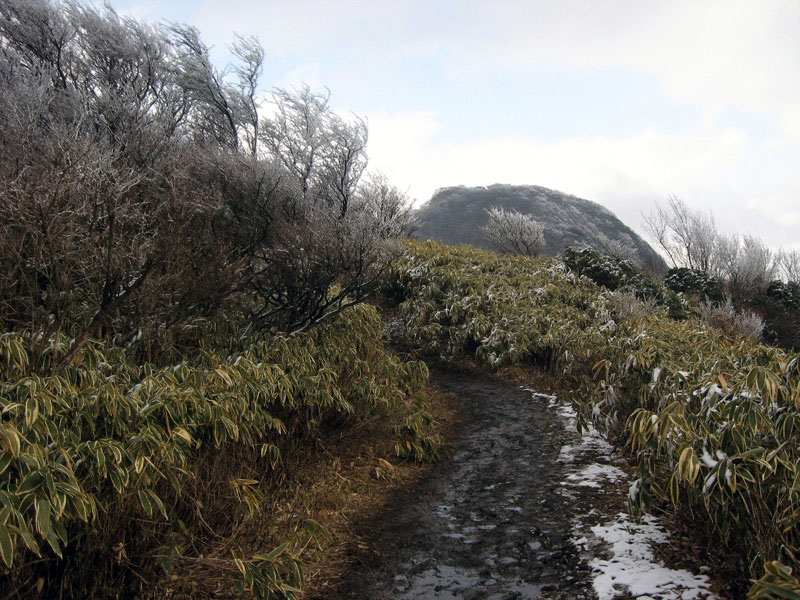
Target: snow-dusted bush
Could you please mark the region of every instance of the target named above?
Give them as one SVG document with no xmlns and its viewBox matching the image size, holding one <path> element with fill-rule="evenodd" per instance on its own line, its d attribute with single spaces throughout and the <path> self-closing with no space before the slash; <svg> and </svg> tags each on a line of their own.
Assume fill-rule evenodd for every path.
<svg viewBox="0 0 800 600">
<path fill-rule="evenodd" d="M 633 265 L 640 267 L 641 260 L 637 250 L 633 245 L 615 239 L 611 239 L 601 233 L 597 248 L 604 254 L 618 259 L 627 261 Z"/>
<path fill-rule="evenodd" d="M 613 293 L 611 297 L 611 303 L 613 314 L 617 320 L 635 320 L 646 316 L 655 314 L 658 309 L 657 303 L 652 299 L 640 299 L 635 294 L 628 290 L 622 289 Z"/>
<path fill-rule="evenodd" d="M 730 236 L 719 236 L 718 245 L 718 261 L 720 277 L 725 281 L 729 293 L 739 298 L 748 298 L 758 293 L 762 293 L 770 281 L 774 279 L 778 270 L 779 254 L 774 253 L 762 240 L 754 236 L 748 235 L 741 237 L 734 235 Z"/>
<path fill-rule="evenodd" d="M 494 249 L 503 253 L 530 256 L 538 256 L 544 250 L 544 234 L 542 226 L 531 217 L 514 210 L 509 210 L 496 207 L 486 210 L 489 220 L 488 224 L 481 228 L 485 238 Z"/>
<path fill-rule="evenodd" d="M 724 304 L 716 304 L 706 300 L 699 305 L 700 317 L 710 326 L 723 332 L 732 337 L 739 336 L 750 340 L 757 341 L 762 337 L 764 329 L 764 321 L 762 317 L 751 311 L 737 312 L 731 300 L 727 298 Z"/>
<path fill-rule="evenodd" d="M 773 280 L 770 284 L 765 295 L 789 310 L 796 310 L 800 309 L 800 283 L 796 281 L 792 281 L 784 282 L 780 280 Z"/>
<path fill-rule="evenodd" d="M 407 198 L 384 180 L 361 181 L 366 165 L 367 124 L 358 118 L 344 119 L 331 109 L 328 96 L 303 88 L 271 94 L 275 110 L 264 119 L 258 89 L 265 53 L 256 39 L 237 38 L 230 50 L 235 64 L 216 70 L 197 29 L 184 25 L 149 24 L 94 4 L 45 0 L 3 0 L 0 5 L 0 298 L 7 328 L 44 333 L 43 340 L 62 332 L 77 341 L 54 367 L 56 373 L 68 365 L 90 338 L 140 339 L 146 359 L 152 360 L 223 310 L 260 328 L 288 332 L 306 329 L 369 295 L 397 247 L 389 238 L 405 231 L 410 223 Z M 44 348 L 33 348 L 33 371 Z"/>
<path fill-rule="evenodd" d="M 724 298 L 723 291 L 719 280 L 714 276 L 704 272 L 681 267 L 672 269 L 668 273 L 663 282 L 667 288 L 673 291 L 696 296 L 702 299 L 714 302 L 722 302 Z"/>
<path fill-rule="evenodd" d="M 604 254 L 592 248 L 567 248 L 564 253 L 564 263 L 573 271 L 579 275 L 587 277 L 599 285 L 613 291 L 625 285 L 636 273 L 635 267 L 626 260 Z"/>
<path fill-rule="evenodd" d="M 652 300 L 655 304 L 669 306 L 674 318 L 683 318 L 683 311 L 675 295 L 670 293 L 659 283 L 637 269 L 630 261 L 617 257 L 604 254 L 593 248 L 567 248 L 564 253 L 564 264 L 578 275 L 586 277 L 605 288 L 612 291 L 624 289 L 640 299 L 648 301 Z"/>
</svg>

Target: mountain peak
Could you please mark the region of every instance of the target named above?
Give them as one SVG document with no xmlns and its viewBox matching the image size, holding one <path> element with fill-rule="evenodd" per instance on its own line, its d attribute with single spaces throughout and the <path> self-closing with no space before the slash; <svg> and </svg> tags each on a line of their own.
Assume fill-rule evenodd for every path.
<svg viewBox="0 0 800 600">
<path fill-rule="evenodd" d="M 415 237 L 422 239 L 434 239 L 449 244 L 466 244 L 482 247 L 489 247 L 481 235 L 481 227 L 488 222 L 486 208 L 497 207 L 529 215 L 544 227 L 545 243 L 545 254 L 557 255 L 570 246 L 592 246 L 602 250 L 611 240 L 631 248 L 639 262 L 657 271 L 666 270 L 663 259 L 640 237 L 615 216 L 610 210 L 594 202 L 536 185 L 493 184 L 479 187 L 453 186 L 438 189 L 430 200 L 416 211 L 420 226 Z"/>
</svg>

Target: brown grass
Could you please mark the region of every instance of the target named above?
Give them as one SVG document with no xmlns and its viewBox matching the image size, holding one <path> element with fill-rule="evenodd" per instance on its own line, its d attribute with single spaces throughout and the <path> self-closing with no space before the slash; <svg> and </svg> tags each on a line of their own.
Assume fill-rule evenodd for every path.
<svg viewBox="0 0 800 600">
<path fill-rule="evenodd" d="M 367 546 L 368 531 L 363 525 L 376 519 L 399 491 L 410 489 L 432 466 L 395 459 L 392 429 L 379 426 L 365 428 L 356 435 L 336 440 L 329 449 L 328 460 L 314 466 L 312 472 L 316 479 L 309 501 L 300 508 L 324 525 L 329 534 L 328 539 L 308 547 L 303 557 L 306 568 L 306 584 L 304 598 L 327 597 L 326 591 L 335 589 L 347 571 L 354 557 Z M 426 391 L 430 398 L 432 413 L 446 439 L 450 438 L 451 429 L 457 418 L 453 399 L 430 388 Z"/>
<path fill-rule="evenodd" d="M 303 560 L 305 581 L 302 597 L 307 598 L 328 598 L 366 543 L 369 533 L 363 525 L 374 521 L 398 492 L 410 489 L 431 466 L 397 459 L 394 449 L 396 435 L 393 429 L 403 415 L 388 415 L 372 419 L 327 437 L 312 448 L 301 447 L 283 456 L 291 456 L 284 465 L 282 479 L 263 491 L 265 497 L 260 513 L 250 520 L 228 518 L 227 531 L 210 533 L 205 548 L 195 548 L 194 557 L 179 560 L 171 577 L 158 586 L 157 597 L 182 598 L 238 598 L 233 582 L 239 576 L 230 548 L 246 549 L 252 553 L 266 552 L 286 541 L 290 541 L 293 553 Z M 431 411 L 445 439 L 449 438 L 457 418 L 453 399 L 429 387 L 425 392 L 429 399 Z M 242 465 L 226 464 L 213 469 L 218 477 L 254 476 L 250 474 L 238 475 Z M 234 508 L 236 502 L 222 502 L 217 498 L 216 503 Z M 226 520 L 215 514 L 217 522 Z"/>
</svg>

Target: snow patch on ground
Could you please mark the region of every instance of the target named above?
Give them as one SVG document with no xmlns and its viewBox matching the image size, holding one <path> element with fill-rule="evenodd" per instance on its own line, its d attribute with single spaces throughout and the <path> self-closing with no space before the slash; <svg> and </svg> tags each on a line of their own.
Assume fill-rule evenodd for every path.
<svg viewBox="0 0 800 600">
<path fill-rule="evenodd" d="M 685 570 L 673 570 L 656 563 L 651 548 L 653 544 L 668 543 L 668 535 L 652 515 L 643 515 L 641 522 L 631 522 L 626 514 L 620 513 L 615 521 L 591 528 L 592 533 L 611 547 L 611 558 L 606 560 L 597 558 L 591 560 L 590 564 L 595 572 L 594 588 L 600 600 L 610 600 L 626 592 L 639 599 L 654 598 L 669 600 L 711 599 L 716 597 L 708 590 L 709 580 L 706 575 L 695 575 Z"/>
<path fill-rule="evenodd" d="M 709 580 L 707 576 L 693 574 L 685 570 L 670 569 L 656 562 L 652 549 L 653 545 L 669 543 L 669 535 L 659 524 L 656 517 L 646 514 L 637 522 L 631 521 L 627 514 L 621 513 L 607 523 L 592 509 L 589 513 L 575 519 L 573 527 L 573 542 L 590 566 L 594 574 L 593 586 L 600 600 L 632 596 L 641 600 L 710 600 L 718 598 L 709 591 Z M 612 463 L 620 461 L 614 455 L 614 449 L 591 424 L 577 442 L 562 445 L 558 462 L 568 465 L 578 462 L 586 466 L 572 470 L 561 485 L 566 487 L 601 489 L 628 480 L 627 474 Z M 577 413 L 571 405 L 559 402 L 556 397 L 527 389 L 535 397 L 547 400 L 549 407 L 557 412 L 566 430 L 574 435 L 577 423 Z M 604 524 L 590 526 L 583 520 L 593 518 Z M 638 490 L 638 481 L 632 484 L 629 493 L 634 497 Z M 565 489 L 565 493 L 573 497 L 573 493 Z"/>
<path fill-rule="evenodd" d="M 627 479 L 627 475 L 624 471 L 612 465 L 595 463 L 587 466 L 580 471 L 567 476 L 567 482 L 578 486 L 600 488 L 606 483 L 611 482 L 611 483 L 621 481 Z"/>
<path fill-rule="evenodd" d="M 579 445 L 574 445 L 564 444 L 560 451 L 558 462 L 570 464 L 574 462 L 578 456 L 589 452 L 611 456 L 614 448 L 590 425 L 590 430 L 585 433 Z M 574 423 L 571 429 L 574 430 Z M 570 429 L 567 425 L 565 428 Z"/>
</svg>

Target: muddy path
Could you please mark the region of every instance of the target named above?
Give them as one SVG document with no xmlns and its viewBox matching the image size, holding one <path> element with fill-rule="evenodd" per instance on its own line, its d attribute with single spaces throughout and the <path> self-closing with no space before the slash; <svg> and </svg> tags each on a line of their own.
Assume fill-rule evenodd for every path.
<svg viewBox="0 0 800 600">
<path fill-rule="evenodd" d="M 551 396 L 472 372 L 440 367 L 432 370 L 432 383 L 456 398 L 461 421 L 453 438 L 452 452 L 413 488 L 394 500 L 377 521 L 362 524 L 360 539 L 368 542 L 354 552 L 352 570 L 330 598 L 425 600 L 430 599 L 502 600 L 543 598 L 560 600 L 641 598 L 665 600 L 715 599 L 708 577 L 683 569 L 679 561 L 667 558 L 674 568 L 667 567 L 654 555 L 676 556 L 674 541 L 653 516 L 645 515 L 638 522 L 625 515 L 627 494 L 633 485 L 624 461 L 597 432 L 577 433 L 573 408 Z"/>
<path fill-rule="evenodd" d="M 587 568 L 571 540 L 574 514 L 594 504 L 592 498 L 578 498 L 564 487 L 565 469 L 575 470 L 561 459 L 563 445 L 570 440 L 563 422 L 545 395 L 536 395 L 517 386 L 464 371 L 438 369 L 432 373 L 433 383 L 444 391 L 456 395 L 463 418 L 450 456 L 437 464 L 430 475 L 391 508 L 379 523 L 372 524 L 372 547 L 359 557 L 360 567 L 353 571 L 339 593 L 342 598 L 445 599 L 594 598 Z"/>
</svg>

